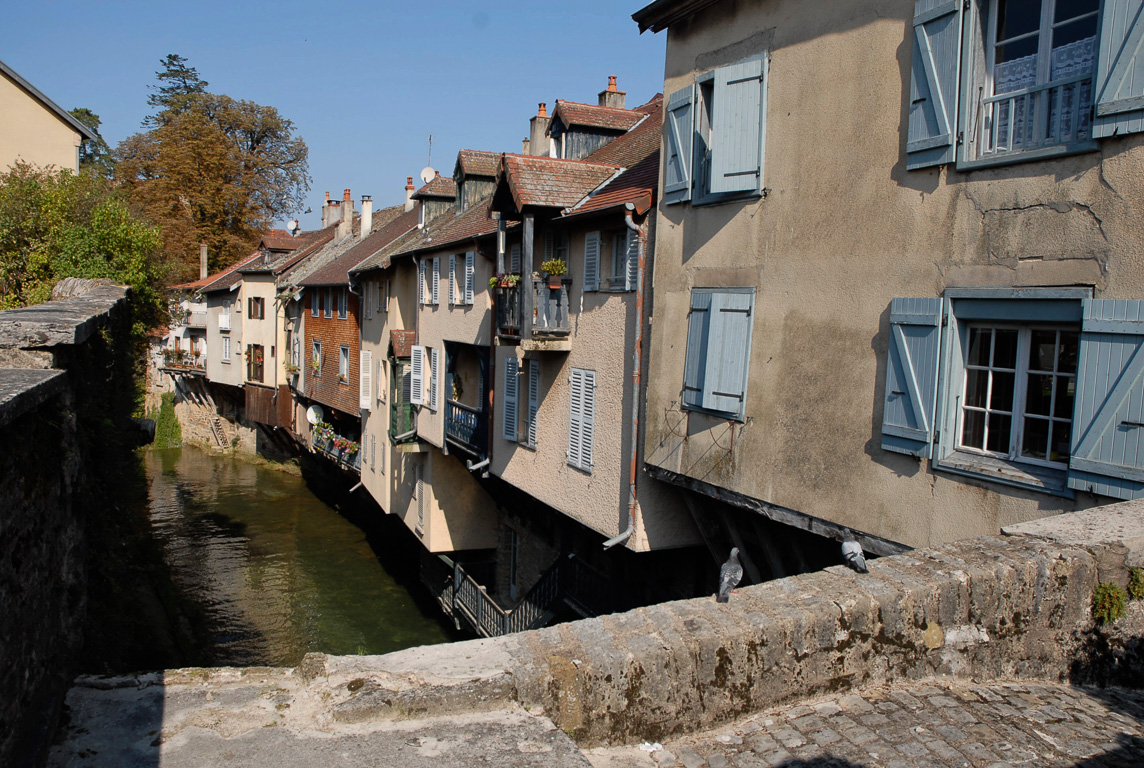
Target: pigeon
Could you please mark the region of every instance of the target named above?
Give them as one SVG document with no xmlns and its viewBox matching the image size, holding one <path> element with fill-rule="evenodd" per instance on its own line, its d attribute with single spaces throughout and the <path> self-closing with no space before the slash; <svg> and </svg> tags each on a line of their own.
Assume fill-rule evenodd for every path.
<svg viewBox="0 0 1144 768">
<path fill-rule="evenodd" d="M 731 551 L 729 558 L 720 568 L 720 584 L 716 602 L 724 603 L 728 602 L 730 593 L 739 583 L 743 575 L 743 569 L 738 559 L 739 549 L 735 546 Z"/>
<path fill-rule="evenodd" d="M 859 573 L 868 573 L 867 565 L 861 545 L 853 535 L 849 529 L 843 529 L 844 534 L 841 549 L 843 557 L 847 566 Z"/>
</svg>

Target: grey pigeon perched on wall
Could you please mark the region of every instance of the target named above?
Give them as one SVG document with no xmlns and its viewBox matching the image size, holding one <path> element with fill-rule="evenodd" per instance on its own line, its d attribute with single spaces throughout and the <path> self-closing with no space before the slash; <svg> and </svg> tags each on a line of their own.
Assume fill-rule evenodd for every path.
<svg viewBox="0 0 1144 768">
<path fill-rule="evenodd" d="M 741 581 L 743 574 L 743 569 L 738 559 L 739 550 L 735 546 L 731 551 L 729 558 L 720 568 L 720 584 L 717 596 L 717 602 L 725 603 L 729 601 L 729 596 L 731 592 Z"/>
<path fill-rule="evenodd" d="M 844 536 L 841 547 L 843 557 L 846 563 L 850 568 L 859 573 L 869 573 L 861 544 L 857 540 L 849 529 L 844 529 Z"/>
</svg>

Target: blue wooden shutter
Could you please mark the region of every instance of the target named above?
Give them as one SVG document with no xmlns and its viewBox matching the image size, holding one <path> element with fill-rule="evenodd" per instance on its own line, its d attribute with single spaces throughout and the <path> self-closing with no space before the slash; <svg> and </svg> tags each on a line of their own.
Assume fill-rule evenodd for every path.
<svg viewBox="0 0 1144 768">
<path fill-rule="evenodd" d="M 475 251 L 469 251 L 465 253 L 464 280 L 464 287 L 463 304 L 470 305 L 474 304 L 475 278 Z"/>
<path fill-rule="evenodd" d="M 502 435 L 505 439 L 513 442 L 517 441 L 517 425 L 518 381 L 519 363 L 516 357 L 507 357 L 505 361 L 504 374 L 502 422 Z"/>
<path fill-rule="evenodd" d="M 1100 32 L 1096 78 L 1094 82 L 1095 103 L 1094 138 L 1144 131 L 1144 58 L 1141 54 L 1141 45 L 1144 39 L 1144 2 L 1140 0 L 1105 0 Z"/>
<path fill-rule="evenodd" d="M 529 360 L 528 392 L 528 443 L 533 448 L 537 447 L 538 433 L 537 419 L 539 400 L 539 360 Z"/>
<path fill-rule="evenodd" d="M 596 230 L 585 234 L 584 271 L 583 291 L 597 291 L 599 287 L 600 238 L 600 233 Z"/>
<path fill-rule="evenodd" d="M 960 71 L 963 5 L 961 0 L 919 0 L 915 3 L 913 52 L 908 111 L 907 150 L 907 170 L 953 162 L 956 147 L 958 83 Z"/>
<path fill-rule="evenodd" d="M 1078 361 L 1071 456 L 1068 484 L 1071 488 L 1127 500 L 1144 497 L 1144 302 L 1137 300 L 1086 300 L 1082 302 L 1083 314 Z"/>
<path fill-rule="evenodd" d="M 626 235 L 625 252 L 625 286 L 626 290 L 636 290 L 638 286 L 639 250 L 639 238 L 636 232 L 627 229 Z"/>
<path fill-rule="evenodd" d="M 520 243 L 514 243 L 510 249 L 510 260 L 509 273 L 521 273 L 521 254 L 522 252 Z"/>
<path fill-rule="evenodd" d="M 455 302 L 456 290 L 456 254 L 450 254 L 449 259 L 449 273 L 448 296 L 448 305 L 453 306 Z"/>
<path fill-rule="evenodd" d="M 422 346 L 412 346 L 411 359 L 411 390 L 409 394 L 409 403 L 416 405 L 422 405 L 424 400 L 423 396 L 424 390 L 424 368 L 425 348 Z"/>
<path fill-rule="evenodd" d="M 890 337 L 888 355 L 882 431 L 882 449 L 922 457 L 930 457 L 933 437 L 939 360 L 942 298 L 894 298 L 890 308 Z"/>
<path fill-rule="evenodd" d="M 689 200 L 691 196 L 691 178 L 694 96 L 694 85 L 689 86 L 669 95 L 665 123 L 665 140 L 666 156 L 664 160 L 664 185 L 663 198 L 665 203 L 670 204 Z"/>
<path fill-rule="evenodd" d="M 371 472 L 376 472 L 376 435 L 370 435 L 370 466 Z M 383 450 L 384 452 L 384 445 Z"/>
<path fill-rule="evenodd" d="M 707 369 L 704 381 L 702 407 L 709 410 L 740 416 L 743 412 L 747 379 L 753 310 L 753 292 L 720 291 L 711 296 L 709 333 L 707 343 Z"/>
<path fill-rule="evenodd" d="M 427 261 L 421 260 L 419 263 L 419 296 L 418 300 L 420 305 L 426 305 L 426 291 L 427 269 Z"/>
<path fill-rule="evenodd" d="M 711 320 L 712 293 L 708 290 L 693 289 L 691 295 L 682 400 L 684 406 L 703 407 L 703 395 L 705 384 L 708 354 L 708 339 Z"/>
<path fill-rule="evenodd" d="M 592 465 L 594 426 L 595 371 L 573 368 L 571 372 L 570 385 L 570 408 L 568 454 L 568 463 L 573 466 L 590 472 Z"/>
<path fill-rule="evenodd" d="M 438 410 L 439 396 L 440 371 L 439 358 L 439 348 L 433 348 L 430 352 L 430 364 L 429 369 L 430 382 L 429 386 L 430 390 L 430 399 L 429 403 L 430 409 L 434 412 Z"/>
<path fill-rule="evenodd" d="M 440 272 L 440 257 L 433 257 L 432 263 L 431 301 L 431 305 L 439 305 Z"/>
<path fill-rule="evenodd" d="M 711 136 L 711 165 L 709 188 L 710 193 L 723 193 L 761 190 L 763 121 L 763 59 L 753 59 L 716 70 L 715 75 Z"/>
</svg>

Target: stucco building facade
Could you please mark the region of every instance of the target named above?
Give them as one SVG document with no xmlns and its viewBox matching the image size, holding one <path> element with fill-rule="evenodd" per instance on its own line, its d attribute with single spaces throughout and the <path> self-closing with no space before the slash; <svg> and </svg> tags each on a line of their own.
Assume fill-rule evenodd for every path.
<svg viewBox="0 0 1144 768">
<path fill-rule="evenodd" d="M 52 167 L 78 172 L 79 149 L 83 141 L 96 139 L 95 134 L 0 60 L 0 114 L 4 115 L 0 123 L 0 172 L 19 161 L 42 167 Z"/>
</svg>

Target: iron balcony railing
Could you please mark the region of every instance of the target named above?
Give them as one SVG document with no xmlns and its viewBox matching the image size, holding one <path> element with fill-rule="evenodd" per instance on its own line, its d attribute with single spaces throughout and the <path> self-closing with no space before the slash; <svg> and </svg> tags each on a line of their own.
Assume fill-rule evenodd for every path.
<svg viewBox="0 0 1144 768">
<path fill-rule="evenodd" d="M 546 279 L 533 278 L 533 286 L 535 299 L 532 336 L 561 336 L 570 334 L 568 302 L 572 281 L 569 277 L 561 279 L 558 287 L 550 287 Z"/>
<path fill-rule="evenodd" d="M 485 411 L 462 404 L 452 400 L 446 400 L 445 419 L 445 433 L 447 439 L 481 457 L 485 455 L 487 443 L 487 419 Z"/>
<path fill-rule="evenodd" d="M 1086 142 L 1091 139 L 1092 77 L 1090 73 L 1012 91 L 983 99 L 983 127 L 979 155 L 982 159 Z"/>
<path fill-rule="evenodd" d="M 521 293 L 519 286 L 497 287 L 496 292 L 497 333 L 502 336 L 519 337 L 521 333 L 522 322 Z"/>
<path fill-rule="evenodd" d="M 340 437 L 336 435 L 327 438 L 313 432 L 312 437 L 312 445 L 315 451 L 321 453 L 342 466 L 355 471 L 360 474 L 361 468 L 361 453 L 360 446 L 349 449 L 339 449 L 333 442 Z"/>
</svg>

